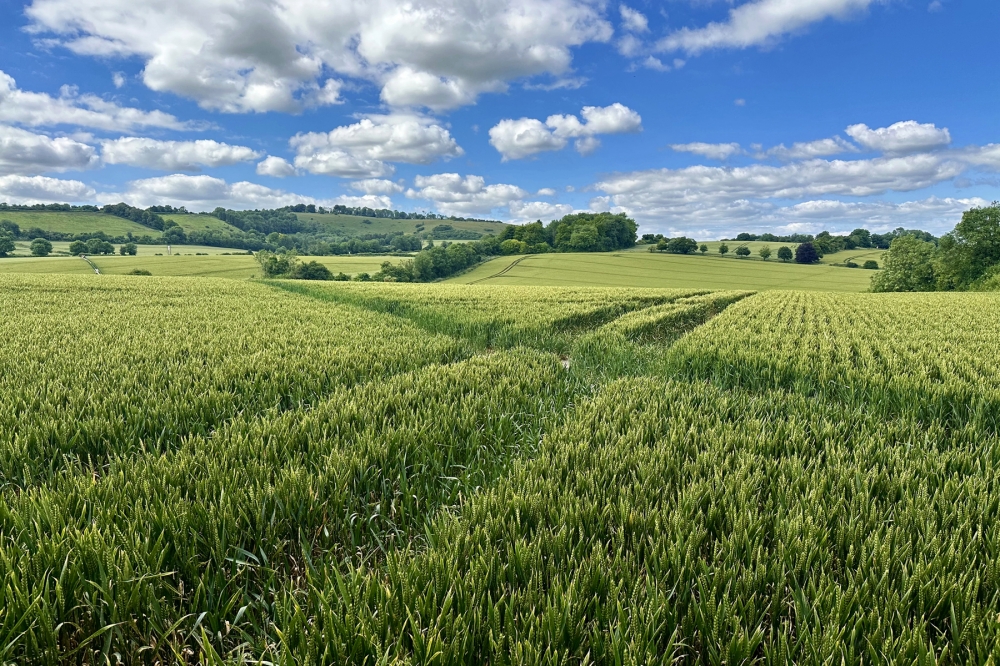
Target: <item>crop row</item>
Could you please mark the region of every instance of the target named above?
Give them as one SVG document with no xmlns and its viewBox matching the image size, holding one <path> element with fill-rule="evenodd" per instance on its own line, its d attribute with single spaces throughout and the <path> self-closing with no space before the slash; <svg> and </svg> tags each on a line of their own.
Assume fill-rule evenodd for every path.
<svg viewBox="0 0 1000 666">
<path fill-rule="evenodd" d="M 69 467 L 99 470 L 110 456 L 168 451 L 189 435 L 207 435 L 236 414 L 261 414 L 311 403 L 339 387 L 385 377 L 432 363 L 447 362 L 468 356 L 468 345 L 448 337 L 432 335 L 398 318 L 386 317 L 350 306 L 297 297 L 261 285 L 210 280 L 144 280 L 109 277 L 98 282 L 70 277 L 5 278 L 0 293 L 0 310 L 7 313 L 0 323 L 0 487 L 4 492 L 30 487 Z"/>
<path fill-rule="evenodd" d="M 270 416 L 235 419 L 210 436 L 192 436 L 174 451 L 112 454 L 101 476 L 68 471 L 0 502 L 0 657 L 20 662 L 50 663 L 118 653 L 127 662 L 184 659 L 203 641 L 221 651 L 266 648 L 277 593 L 301 580 L 308 567 L 369 566 L 421 536 L 430 517 L 497 478 L 514 455 L 536 449 L 546 421 L 559 416 L 570 399 L 568 376 L 554 357 L 522 351 L 518 354 L 497 354 L 451 365 L 431 367 L 350 388 L 339 388 L 317 405 Z"/>
</svg>

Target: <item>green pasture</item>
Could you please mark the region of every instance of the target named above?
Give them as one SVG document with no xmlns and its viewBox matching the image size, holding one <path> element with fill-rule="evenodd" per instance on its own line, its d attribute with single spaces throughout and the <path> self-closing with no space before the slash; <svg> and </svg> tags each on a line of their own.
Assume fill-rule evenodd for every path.
<svg viewBox="0 0 1000 666">
<path fill-rule="evenodd" d="M 182 227 L 186 234 L 197 231 L 214 231 L 242 233 L 240 229 L 221 220 L 211 215 L 181 214 L 160 214 L 164 220 L 172 220 Z"/>
<path fill-rule="evenodd" d="M 103 232 L 110 236 L 124 236 L 129 232 L 136 236 L 148 235 L 155 238 L 160 236 L 160 232 L 123 218 L 96 212 L 64 211 L 9 211 L 0 211 L 0 220 L 9 220 L 19 225 L 24 232 L 32 228 L 61 233 L 76 234 Z"/>
<path fill-rule="evenodd" d="M 456 283 L 555 286 L 592 286 L 763 290 L 788 289 L 823 291 L 860 292 L 868 289 L 873 271 L 818 265 L 807 266 L 791 263 L 754 261 L 707 256 L 676 255 L 644 252 L 618 252 L 614 253 L 561 253 L 504 257 L 489 261 L 449 281 Z"/>
<path fill-rule="evenodd" d="M 386 234 L 396 232 L 411 234 L 423 231 L 429 232 L 437 225 L 450 225 L 457 230 L 470 230 L 485 234 L 499 234 L 506 225 L 499 223 L 491 223 L 460 221 L 371 218 L 346 215 L 297 213 L 300 219 L 319 223 L 327 227 L 333 232 L 349 236 L 356 236 L 366 234 Z"/>
</svg>

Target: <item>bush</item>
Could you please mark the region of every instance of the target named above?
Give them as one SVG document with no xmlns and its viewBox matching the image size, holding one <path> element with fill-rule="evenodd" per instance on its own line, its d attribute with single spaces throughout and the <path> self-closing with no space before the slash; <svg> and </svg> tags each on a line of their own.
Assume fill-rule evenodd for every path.
<svg viewBox="0 0 1000 666">
<path fill-rule="evenodd" d="M 362 272 L 354 276 L 353 281 L 364 282 L 368 282 L 372 280 L 370 274 L 366 272 Z"/>
<path fill-rule="evenodd" d="M 150 276 L 153 274 L 146 269 L 136 268 L 125 274 L 127 275 L 146 276 Z"/>
<path fill-rule="evenodd" d="M 859 268 L 859 266 L 856 262 L 850 261 L 845 262 L 845 267 L 850 268 Z"/>
<path fill-rule="evenodd" d="M 820 258 L 819 254 L 815 246 L 809 242 L 805 242 L 798 245 L 795 252 L 795 262 L 802 264 L 810 264 L 817 263 Z"/>
<path fill-rule="evenodd" d="M 350 281 L 350 276 L 344 272 L 340 272 L 333 277 L 333 281 Z"/>
<path fill-rule="evenodd" d="M 330 280 L 334 277 L 331 272 L 326 266 L 315 261 L 296 265 L 289 274 L 292 279 L 307 280 Z"/>
<path fill-rule="evenodd" d="M 866 260 L 863 265 L 863 269 L 876 270 L 879 268 L 878 262 L 874 260 Z"/>
<path fill-rule="evenodd" d="M 16 248 L 14 241 L 14 237 L 10 232 L 4 231 L 0 231 L 0 257 L 5 257 L 9 254 L 14 252 Z"/>
<path fill-rule="evenodd" d="M 707 245 L 705 244 L 701 244 L 699 248 L 699 252 L 703 255 L 707 253 L 708 249 Z"/>
<path fill-rule="evenodd" d="M 735 254 L 739 257 L 745 257 L 750 256 L 751 252 L 747 246 L 741 246 L 736 249 Z"/>
<path fill-rule="evenodd" d="M 33 256 L 42 257 L 48 256 L 52 251 L 53 247 L 51 242 L 43 238 L 35 238 L 30 245 L 30 249 Z"/>
</svg>

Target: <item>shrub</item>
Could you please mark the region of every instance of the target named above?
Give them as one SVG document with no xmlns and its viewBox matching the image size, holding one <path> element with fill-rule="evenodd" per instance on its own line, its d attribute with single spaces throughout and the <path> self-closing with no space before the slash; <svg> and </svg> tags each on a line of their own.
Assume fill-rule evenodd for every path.
<svg viewBox="0 0 1000 666">
<path fill-rule="evenodd" d="M 744 245 L 737 248 L 735 254 L 739 257 L 748 257 L 751 253 L 749 248 Z"/>
<path fill-rule="evenodd" d="M 878 262 L 874 260 L 866 260 L 863 265 L 863 269 L 876 270 L 879 268 Z"/>
<path fill-rule="evenodd" d="M 33 256 L 42 257 L 48 256 L 52 251 L 53 247 L 51 242 L 43 238 L 36 238 L 31 242 L 30 249 Z"/>
<path fill-rule="evenodd" d="M 292 279 L 309 280 L 331 280 L 333 276 L 331 272 L 326 266 L 315 261 L 300 264 L 295 266 L 291 271 L 289 275 Z"/>
<path fill-rule="evenodd" d="M 127 275 L 146 276 L 150 276 L 153 274 L 146 269 L 136 268 L 125 274 Z"/>
<path fill-rule="evenodd" d="M 855 262 L 851 261 L 847 261 L 844 265 L 848 268 L 859 268 L 859 265 Z"/>
</svg>

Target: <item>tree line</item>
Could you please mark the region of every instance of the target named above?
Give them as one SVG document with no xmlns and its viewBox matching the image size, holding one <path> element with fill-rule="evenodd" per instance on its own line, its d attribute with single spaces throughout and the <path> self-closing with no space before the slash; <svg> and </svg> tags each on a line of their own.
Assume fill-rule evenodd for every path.
<svg viewBox="0 0 1000 666">
<path fill-rule="evenodd" d="M 884 269 L 872 279 L 872 290 L 878 292 L 907 291 L 939 291 L 1000 290 L 1000 203 L 996 202 L 989 206 L 973 208 L 965 212 L 954 230 L 938 239 L 928 239 L 915 235 L 901 235 L 893 240 L 884 258 Z"/>
</svg>

